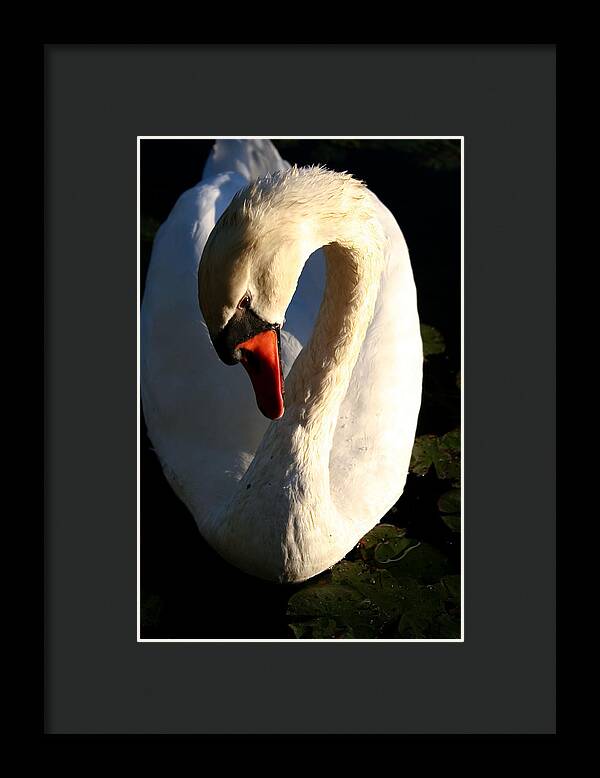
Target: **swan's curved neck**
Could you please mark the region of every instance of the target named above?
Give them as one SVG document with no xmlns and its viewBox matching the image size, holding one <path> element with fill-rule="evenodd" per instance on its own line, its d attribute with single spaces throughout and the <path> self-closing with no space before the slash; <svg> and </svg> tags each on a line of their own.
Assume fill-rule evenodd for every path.
<svg viewBox="0 0 600 778">
<path fill-rule="evenodd" d="M 329 477 L 329 459 L 340 407 L 347 392 L 353 370 L 374 312 L 384 260 L 384 235 L 369 192 L 355 181 L 327 179 L 327 190 L 305 203 L 301 214 L 289 215 L 299 200 L 289 196 L 281 201 L 282 214 L 271 213 L 272 223 L 281 217 L 281 227 L 270 230 L 269 239 L 287 247 L 279 262 L 289 261 L 295 269 L 294 287 L 309 255 L 319 247 L 324 247 L 327 263 L 325 291 L 311 340 L 300 353 L 286 379 L 284 416 L 269 426 L 248 469 L 220 519 L 224 548 L 230 549 L 233 542 L 244 556 L 250 548 L 254 566 L 261 553 L 266 558 L 284 553 L 286 574 L 293 578 L 296 562 L 306 569 L 306 549 L 302 548 L 303 526 L 322 526 L 324 532 L 323 551 L 325 555 L 328 537 L 344 538 L 341 529 L 330 533 L 324 528 L 338 515 L 331 500 Z M 323 560 L 314 558 L 315 571 Z M 265 550 L 272 541 L 275 545 L 270 552 Z M 234 562 L 244 568 L 239 557 Z M 289 272 L 289 267 L 280 269 L 282 273 Z M 281 537 L 286 538 L 281 550 Z M 264 516 L 268 505 L 268 520 Z M 262 575 L 256 568 L 251 572 Z"/>
</svg>

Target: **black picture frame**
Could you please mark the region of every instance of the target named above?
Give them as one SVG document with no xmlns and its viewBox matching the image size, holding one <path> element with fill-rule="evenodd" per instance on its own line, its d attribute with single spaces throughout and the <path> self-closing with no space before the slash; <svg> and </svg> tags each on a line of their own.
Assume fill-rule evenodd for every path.
<svg viewBox="0 0 600 778">
<path fill-rule="evenodd" d="M 299 735 L 402 735 L 555 734 L 555 327 L 555 46 L 316 45 L 288 46 L 218 45 L 124 46 L 44 45 L 45 107 L 45 634 L 45 734 Z M 465 642 L 458 644 L 308 644 L 136 643 L 136 283 L 136 139 L 138 135 L 195 135 L 452 135 L 465 137 L 464 395 L 465 405 Z"/>
</svg>

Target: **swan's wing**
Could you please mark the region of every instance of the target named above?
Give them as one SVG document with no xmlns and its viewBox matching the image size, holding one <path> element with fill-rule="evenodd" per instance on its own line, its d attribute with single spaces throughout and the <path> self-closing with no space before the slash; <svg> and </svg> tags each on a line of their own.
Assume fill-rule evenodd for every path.
<svg viewBox="0 0 600 778">
<path fill-rule="evenodd" d="M 247 182 L 237 173 L 223 173 L 198 185 L 181 196 L 169 216 L 156 234 L 142 305 L 140 334 L 142 403 L 149 436 L 167 477 L 176 492 L 200 520 L 207 515 L 213 505 L 225 497 L 232 482 L 243 474 L 268 424 L 257 409 L 252 390 L 242 367 L 227 367 L 217 358 L 197 301 L 197 268 L 205 243 L 216 221 L 233 196 Z"/>
<path fill-rule="evenodd" d="M 246 184 L 269 173 L 290 169 L 290 164 L 282 159 L 272 142 L 266 139 L 250 140 L 221 139 L 215 142 L 205 166 L 202 179 L 209 179 L 221 173 L 235 172 L 244 177 Z"/>
<path fill-rule="evenodd" d="M 401 495 L 405 485 L 421 402 L 423 360 L 416 292 L 408 250 L 400 228 L 389 210 L 375 198 L 387 240 L 387 265 L 382 277 L 374 316 L 352 375 L 351 382 L 339 415 L 330 460 L 330 481 L 333 499 L 341 513 L 364 527 L 365 533 L 391 508 Z"/>
</svg>

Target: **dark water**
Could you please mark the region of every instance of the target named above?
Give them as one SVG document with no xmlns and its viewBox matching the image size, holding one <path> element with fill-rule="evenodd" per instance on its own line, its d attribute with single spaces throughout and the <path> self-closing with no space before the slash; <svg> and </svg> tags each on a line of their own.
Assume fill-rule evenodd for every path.
<svg viewBox="0 0 600 778">
<path fill-rule="evenodd" d="M 417 288 L 421 321 L 437 328 L 446 340 L 446 353 L 430 358 L 426 365 L 425 395 L 416 434 L 442 434 L 460 425 L 460 402 L 455 377 L 460 368 L 460 165 L 456 146 L 434 142 L 387 141 L 342 143 L 309 140 L 275 142 L 284 158 L 299 164 L 323 163 L 334 169 L 346 170 L 365 181 L 395 215 L 408 244 Z M 287 601 L 298 586 L 266 583 L 245 575 L 221 560 L 202 539 L 192 517 L 167 484 L 149 442 L 141 416 L 141 549 L 142 637 L 185 638 L 293 638 L 285 613 Z M 141 216 L 162 223 L 181 193 L 198 182 L 213 141 L 194 140 L 156 141 L 141 141 Z M 448 556 L 453 572 L 460 572 L 460 535 L 452 533 L 441 520 L 436 505 L 439 495 L 448 489 L 448 483 L 437 480 L 432 470 L 426 477 L 409 476 L 403 496 L 383 521 L 407 528 L 408 534 L 434 545 Z M 141 252 L 142 292 L 152 244 L 142 239 Z"/>
</svg>

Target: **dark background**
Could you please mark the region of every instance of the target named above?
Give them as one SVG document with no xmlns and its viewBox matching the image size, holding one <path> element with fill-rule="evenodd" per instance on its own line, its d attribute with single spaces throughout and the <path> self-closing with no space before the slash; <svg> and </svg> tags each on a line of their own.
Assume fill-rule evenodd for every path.
<svg viewBox="0 0 600 778">
<path fill-rule="evenodd" d="M 339 733 L 551 734 L 556 732 L 555 282 L 556 54 L 555 45 L 51 46 L 45 49 L 44 336 L 45 340 L 44 725 L 48 734 Z M 465 505 L 465 643 L 396 642 L 136 643 L 137 391 L 137 135 L 236 135 L 464 135 L 465 195 Z"/>
<path fill-rule="evenodd" d="M 284 159 L 299 165 L 324 164 L 333 169 L 346 170 L 364 181 L 393 213 L 407 240 L 415 278 L 421 321 L 440 329 L 446 341 L 445 355 L 431 359 L 426 366 L 426 389 L 416 434 L 443 434 L 460 425 L 460 396 L 455 380 L 460 367 L 460 303 L 461 295 L 460 228 L 460 140 L 273 140 Z M 140 462 L 141 516 L 141 638 L 292 638 L 286 615 L 286 603 L 298 585 L 275 585 L 250 577 L 223 562 L 202 538 L 190 513 L 172 492 L 163 475 L 146 434 L 142 412 Z M 203 166 L 212 146 L 212 140 L 148 139 L 140 141 L 141 281 L 142 292 L 155 228 L 165 220 L 179 195 L 200 180 Z M 445 489 L 432 472 L 423 480 L 409 473 L 403 497 L 382 520 L 407 529 L 410 536 L 427 541 L 442 551 L 451 560 L 449 572 L 460 574 L 460 539 L 441 522 L 435 503 Z"/>
</svg>

